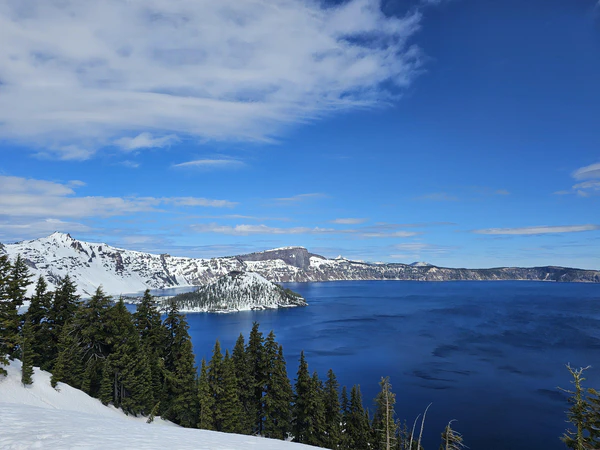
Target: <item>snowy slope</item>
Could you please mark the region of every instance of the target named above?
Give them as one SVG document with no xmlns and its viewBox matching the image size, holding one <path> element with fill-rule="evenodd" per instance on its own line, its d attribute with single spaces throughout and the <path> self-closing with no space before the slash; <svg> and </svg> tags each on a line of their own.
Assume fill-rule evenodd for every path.
<svg viewBox="0 0 600 450">
<path fill-rule="evenodd" d="M 91 295 L 100 284 L 109 295 L 127 294 L 142 291 L 147 288 L 163 288 L 207 284 L 213 280 L 232 271 L 255 272 L 274 282 L 336 281 L 347 280 L 405 280 L 428 281 L 465 280 L 533 280 L 579 282 L 600 282 L 600 271 L 553 267 L 522 268 L 510 267 L 487 269 L 463 269 L 445 268 L 418 263 L 414 265 L 387 263 L 372 264 L 343 258 L 329 259 L 310 253 L 304 247 L 287 247 L 231 257 L 203 259 L 176 257 L 165 254 L 159 255 L 116 248 L 105 244 L 79 241 L 66 234 L 57 232 L 47 237 L 13 244 L 0 245 L 0 254 L 5 252 L 13 259 L 18 253 L 23 256 L 35 276 L 43 274 L 52 286 L 60 277 L 69 274 L 77 284 L 80 295 Z"/>
<path fill-rule="evenodd" d="M 199 287 L 197 291 L 178 295 L 168 301 L 177 301 L 180 312 L 229 312 L 262 309 L 274 309 L 282 307 L 307 306 L 305 299 L 290 290 L 286 290 L 256 273 L 248 272 L 233 272 L 219 278 L 208 285 Z"/>
<path fill-rule="evenodd" d="M 20 362 L 14 361 L 8 368 L 8 377 L 0 376 L 0 448 L 5 449 L 127 449 L 166 449 L 170 448 L 204 450 L 309 450 L 315 447 L 269 439 L 183 428 L 158 419 L 148 425 L 143 418 L 132 418 L 113 408 L 103 406 L 99 401 L 88 396 L 82 392 L 62 383 L 58 383 L 59 392 L 50 386 L 50 374 L 36 369 L 33 385 L 24 388 L 20 382 Z"/>
</svg>

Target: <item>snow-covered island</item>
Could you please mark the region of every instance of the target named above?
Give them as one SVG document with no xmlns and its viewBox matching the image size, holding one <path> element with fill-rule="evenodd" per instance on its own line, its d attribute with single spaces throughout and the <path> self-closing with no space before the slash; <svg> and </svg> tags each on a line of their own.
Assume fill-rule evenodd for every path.
<svg viewBox="0 0 600 450">
<path fill-rule="evenodd" d="M 300 295 L 273 282 L 254 272 L 247 272 L 233 271 L 204 286 L 200 286 L 196 291 L 179 294 L 165 301 L 176 302 L 181 312 L 214 312 L 223 313 L 250 310 L 273 309 L 287 307 L 307 306 L 305 299 Z"/>
</svg>

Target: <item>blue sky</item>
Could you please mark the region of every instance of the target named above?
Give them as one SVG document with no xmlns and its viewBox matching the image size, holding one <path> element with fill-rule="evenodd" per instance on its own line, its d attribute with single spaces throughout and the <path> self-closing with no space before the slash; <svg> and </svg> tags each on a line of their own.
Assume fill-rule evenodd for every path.
<svg viewBox="0 0 600 450">
<path fill-rule="evenodd" d="M 427 0 L 356 0 L 323 3 L 299 0 L 193 0 L 62 2 L 0 0 L 0 77 L 0 242 L 42 237 L 58 229 L 75 237 L 145 251 L 204 257 L 229 255 L 298 244 L 316 253 L 373 261 L 409 262 L 423 260 L 439 265 L 462 267 L 558 265 L 600 269 L 600 4 L 583 0 Z"/>
</svg>

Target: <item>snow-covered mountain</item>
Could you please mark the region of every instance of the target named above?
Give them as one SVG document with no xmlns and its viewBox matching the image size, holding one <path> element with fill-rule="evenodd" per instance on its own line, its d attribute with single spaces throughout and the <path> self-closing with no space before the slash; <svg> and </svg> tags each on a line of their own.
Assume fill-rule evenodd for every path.
<svg viewBox="0 0 600 450">
<path fill-rule="evenodd" d="M 257 273 L 249 272 L 231 272 L 206 285 L 200 287 L 194 292 L 180 294 L 169 300 L 177 302 L 180 312 L 230 312 L 246 310 L 267 309 L 273 309 L 284 307 L 307 306 L 305 299 L 299 295 L 272 282 Z"/>
<path fill-rule="evenodd" d="M 21 363 L 16 359 L 7 368 L 8 376 L 0 376 L 0 448 L 8 450 L 41 448 L 54 449 L 151 449 L 228 450 L 237 449 L 260 450 L 309 450 L 315 447 L 278 440 L 201 430 L 183 428 L 157 418 L 150 424 L 146 423 L 146 418 L 128 416 L 116 408 L 104 406 L 100 401 L 66 384 L 59 383 L 56 390 L 50 386 L 50 373 L 35 369 L 32 385 L 25 387 L 20 382 Z"/>
<path fill-rule="evenodd" d="M 89 295 L 101 284 L 108 294 L 134 293 L 149 288 L 164 288 L 181 286 L 204 285 L 221 276 L 233 271 L 258 273 L 268 280 L 276 282 L 290 282 L 357 280 L 406 280 L 429 281 L 464 280 L 532 280 L 557 281 L 600 282 L 600 271 L 575 269 L 551 266 L 531 268 L 507 267 L 488 269 L 461 269 L 390 263 L 378 263 L 374 264 L 342 258 L 329 259 L 309 252 L 304 247 L 287 247 L 244 255 L 208 259 L 176 257 L 165 254 L 159 255 L 117 248 L 101 243 L 90 243 L 73 239 L 70 235 L 56 232 L 48 237 L 11 244 L 0 245 L 0 253 L 8 253 L 12 259 L 21 253 L 35 276 L 43 274 L 52 285 L 62 276 L 69 274 L 77 283 L 80 294 Z"/>
</svg>

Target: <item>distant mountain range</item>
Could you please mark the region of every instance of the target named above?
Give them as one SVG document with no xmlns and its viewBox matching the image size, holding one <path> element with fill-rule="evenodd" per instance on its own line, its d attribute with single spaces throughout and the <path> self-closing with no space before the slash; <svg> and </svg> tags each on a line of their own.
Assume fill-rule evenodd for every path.
<svg viewBox="0 0 600 450">
<path fill-rule="evenodd" d="M 13 259 L 18 253 L 25 259 L 35 276 L 43 274 L 52 285 L 61 277 L 68 274 L 77 282 L 80 295 L 89 295 L 100 285 L 111 295 L 134 293 L 148 288 L 152 289 L 207 284 L 216 278 L 234 271 L 258 273 L 268 280 L 276 282 L 294 282 L 360 280 L 405 280 L 428 281 L 473 280 L 530 280 L 568 282 L 600 282 L 600 271 L 549 266 L 528 268 L 508 267 L 485 269 L 444 268 L 428 264 L 370 263 L 349 260 L 341 257 L 330 259 L 308 252 L 304 247 L 287 247 L 243 255 L 208 259 L 176 257 L 165 254 L 153 254 L 116 248 L 103 243 L 90 243 L 74 239 L 68 234 L 56 232 L 47 237 L 10 244 L 0 244 L 0 254 L 7 253 Z"/>
</svg>

